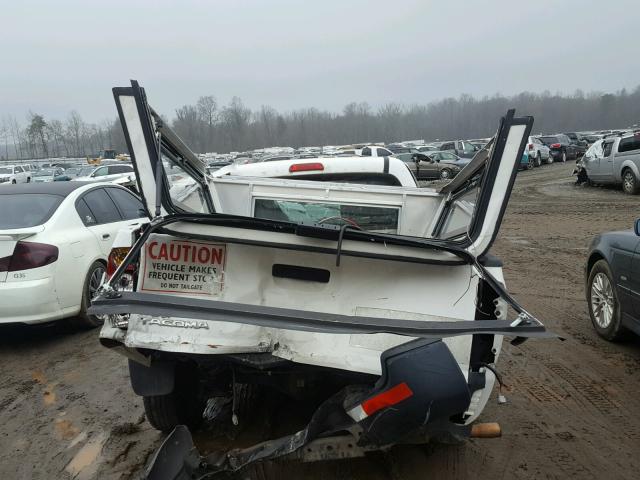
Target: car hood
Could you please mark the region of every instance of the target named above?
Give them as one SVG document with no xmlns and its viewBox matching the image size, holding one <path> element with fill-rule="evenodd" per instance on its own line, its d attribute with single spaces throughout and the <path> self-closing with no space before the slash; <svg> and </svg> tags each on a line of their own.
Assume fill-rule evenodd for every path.
<svg viewBox="0 0 640 480">
<path fill-rule="evenodd" d="M 11 174 L 0 174 L 0 178 L 10 178 L 11 176 Z"/>
</svg>

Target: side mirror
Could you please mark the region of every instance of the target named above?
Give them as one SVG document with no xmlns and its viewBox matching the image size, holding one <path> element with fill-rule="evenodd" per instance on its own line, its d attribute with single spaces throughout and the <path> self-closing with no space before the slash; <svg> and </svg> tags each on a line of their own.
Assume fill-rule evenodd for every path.
<svg viewBox="0 0 640 480">
<path fill-rule="evenodd" d="M 637 236 L 640 236 L 640 219 L 637 219 L 634 224 L 634 231 Z"/>
</svg>

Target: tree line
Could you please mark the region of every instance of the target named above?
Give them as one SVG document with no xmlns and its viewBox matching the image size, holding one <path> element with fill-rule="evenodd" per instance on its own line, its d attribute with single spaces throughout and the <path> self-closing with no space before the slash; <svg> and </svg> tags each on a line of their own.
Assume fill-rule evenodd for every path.
<svg viewBox="0 0 640 480">
<path fill-rule="evenodd" d="M 234 97 L 225 105 L 221 105 L 213 95 L 201 96 L 195 103 L 178 108 L 169 122 L 180 137 L 197 153 L 241 151 L 272 146 L 304 146 L 337 145 L 365 142 L 389 142 L 413 139 L 435 140 L 480 138 L 490 136 L 496 131 L 498 119 L 510 108 L 515 108 L 517 114 L 534 116 L 534 133 L 549 133 L 629 127 L 640 123 L 640 85 L 630 92 L 624 89 L 614 93 L 591 92 L 586 94 L 579 90 L 569 95 L 525 92 L 512 96 L 495 95 L 478 98 L 464 94 L 457 98 L 447 98 L 427 104 L 410 104 L 388 103 L 376 108 L 365 102 L 350 102 L 339 112 L 308 108 L 279 113 L 274 107 L 264 106 L 252 111 L 239 97 Z M 105 148 L 113 148 L 120 152 L 127 152 L 119 120 L 107 121 L 98 124 L 86 123 L 76 111 L 72 111 L 64 120 L 46 119 L 40 114 L 30 113 L 24 125 L 11 115 L 0 118 L 0 158 L 84 157 Z"/>
</svg>

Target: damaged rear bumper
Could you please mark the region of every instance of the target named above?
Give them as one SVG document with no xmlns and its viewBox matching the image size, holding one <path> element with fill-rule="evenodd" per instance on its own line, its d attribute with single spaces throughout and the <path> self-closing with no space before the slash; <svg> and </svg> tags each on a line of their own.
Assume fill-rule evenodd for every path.
<svg viewBox="0 0 640 480">
<path fill-rule="evenodd" d="M 153 457 L 146 471 L 146 478 L 153 480 L 179 480 L 206 477 L 215 473 L 237 471 L 254 462 L 284 457 L 304 457 L 301 448 L 319 442 L 328 445 L 348 437 L 351 450 L 361 452 L 380 449 L 401 443 L 423 443 L 432 438 L 459 440 L 469 435 L 470 426 L 453 423 L 450 418 L 461 415 L 469 405 L 470 393 L 465 377 L 447 346 L 440 340 L 419 339 L 385 351 L 381 358 L 382 374 L 373 388 L 356 385 L 345 387 L 327 400 L 316 410 L 307 426 L 294 434 L 260 443 L 251 447 L 201 456 L 194 445 L 188 429 L 183 426 L 176 427 Z M 313 448 L 304 448 L 309 452 L 313 452 Z"/>
</svg>

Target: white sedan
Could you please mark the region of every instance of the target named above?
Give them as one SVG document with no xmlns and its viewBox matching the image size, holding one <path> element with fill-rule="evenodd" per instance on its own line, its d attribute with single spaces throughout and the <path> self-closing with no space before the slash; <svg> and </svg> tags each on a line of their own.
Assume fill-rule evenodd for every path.
<svg viewBox="0 0 640 480">
<path fill-rule="evenodd" d="M 38 323 L 67 318 L 76 326 L 91 327 L 101 325 L 101 319 L 87 314 L 87 309 L 108 268 L 108 258 L 114 238 L 120 229 L 148 222 L 142 202 L 126 188 L 105 183 L 52 182 L 10 185 L 0 190 L 0 304 L 0 323 Z"/>
</svg>

